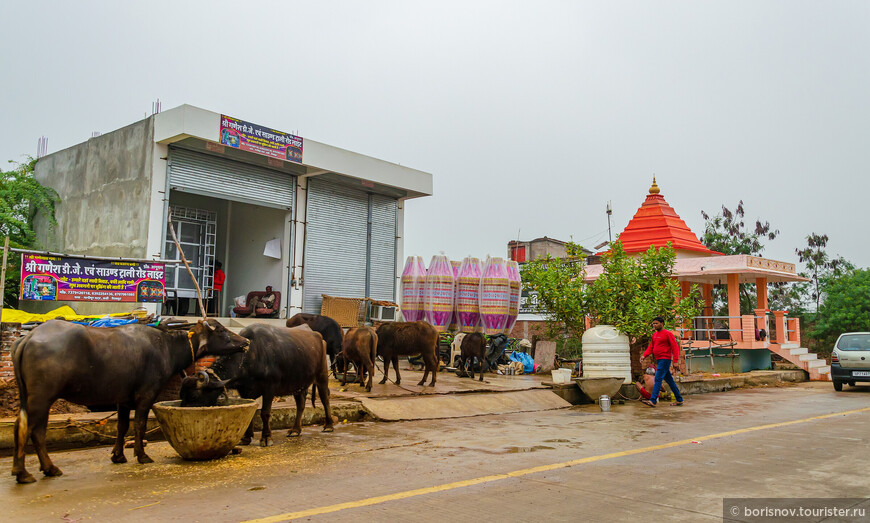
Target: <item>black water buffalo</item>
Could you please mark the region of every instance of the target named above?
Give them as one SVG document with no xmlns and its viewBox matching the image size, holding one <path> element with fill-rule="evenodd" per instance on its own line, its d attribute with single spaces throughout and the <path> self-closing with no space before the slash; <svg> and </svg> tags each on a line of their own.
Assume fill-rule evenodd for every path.
<svg viewBox="0 0 870 523">
<path fill-rule="evenodd" d="M 201 407 L 214 406 L 218 405 L 222 395 L 224 395 L 226 390 L 226 386 L 229 380 L 220 380 L 218 376 L 210 368 L 197 373 L 196 375 L 186 377 L 182 380 L 180 389 L 181 407 Z M 191 388 L 199 393 L 195 394 L 191 392 Z"/>
<path fill-rule="evenodd" d="M 336 369 L 336 359 L 338 355 L 342 350 L 343 337 L 341 328 L 336 321 L 329 317 L 320 315 L 305 313 L 298 313 L 286 320 L 286 327 L 291 328 L 303 325 L 307 325 L 316 332 L 320 333 L 326 343 L 326 352 L 330 359 L 332 369 L 334 374 Z"/>
<path fill-rule="evenodd" d="M 347 364 L 351 362 L 355 365 L 360 385 L 365 387 L 367 392 L 371 391 L 374 373 L 374 363 L 377 354 L 378 336 L 373 328 L 366 326 L 350 329 L 344 338 L 341 358 L 343 363 L 341 385 L 346 385 Z M 365 372 L 369 372 L 367 382 L 363 385 Z"/>
<path fill-rule="evenodd" d="M 47 476 L 59 476 L 62 472 L 50 461 L 45 444 L 49 408 L 56 399 L 61 398 L 82 405 L 116 404 L 118 408 L 118 432 L 111 459 L 115 463 L 125 463 L 124 438 L 129 427 L 130 409 L 135 411 L 134 429 L 135 439 L 134 452 L 140 464 L 153 461 L 144 452 L 143 441 L 148 413 L 158 395 L 171 377 L 180 373 L 203 355 L 223 355 L 242 351 L 249 344 L 248 340 L 229 331 L 213 319 L 199 321 L 188 329 L 157 328 L 136 324 L 112 328 L 87 327 L 59 320 L 49 321 L 33 330 L 14 344 L 12 357 L 20 398 L 20 410 L 15 425 L 15 452 L 12 471 L 20 484 L 36 481 L 25 469 L 25 445 L 31 436 L 40 464 L 40 469 Z"/>
<path fill-rule="evenodd" d="M 395 383 L 400 385 L 401 381 L 398 365 L 398 356 L 421 355 L 425 366 L 423 377 L 417 385 L 423 385 L 429 373 L 433 373 L 430 386 L 435 386 L 439 363 L 437 352 L 438 335 L 433 326 L 423 321 L 415 322 L 396 322 L 384 323 L 377 328 L 378 343 L 377 354 L 383 358 L 384 364 L 384 378 L 379 382 L 383 385 L 386 381 L 390 362 L 392 362 L 395 369 L 396 377 Z"/>
<path fill-rule="evenodd" d="M 469 376 L 474 379 L 474 358 L 476 357 L 481 367 L 479 381 L 483 381 L 483 375 L 486 365 L 485 355 L 486 351 L 487 343 L 484 335 L 478 332 L 466 334 L 462 340 L 460 346 L 459 370 L 464 370 L 468 361 L 470 360 Z"/>
<path fill-rule="evenodd" d="M 226 383 L 226 387 L 237 390 L 241 397 L 251 399 L 262 396 L 261 418 L 263 427 L 260 442 L 261 446 L 272 446 L 270 422 L 272 402 L 275 396 L 292 394 L 296 402 L 296 419 L 287 436 L 297 436 L 301 434 L 301 423 L 308 386 L 315 385 L 326 414 L 323 431 L 332 432 L 333 422 L 330 412 L 328 384 L 328 369 L 324 342 L 322 336 L 305 325 L 293 328 L 278 327 L 265 324 L 252 324 L 239 333 L 250 341 L 250 349 L 243 354 L 232 354 L 217 359 L 210 369 Z M 192 387 L 182 390 L 183 402 L 200 404 L 206 391 Z M 253 434 L 253 420 L 242 439 L 242 444 L 250 444 Z"/>
</svg>

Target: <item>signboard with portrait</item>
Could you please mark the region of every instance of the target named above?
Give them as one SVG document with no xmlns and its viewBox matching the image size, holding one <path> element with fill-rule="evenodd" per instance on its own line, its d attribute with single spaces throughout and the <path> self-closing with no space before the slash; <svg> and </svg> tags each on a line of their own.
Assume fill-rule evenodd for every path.
<svg viewBox="0 0 870 523">
<path fill-rule="evenodd" d="M 220 126 L 220 143 L 227 146 L 273 158 L 284 160 L 296 163 L 302 163 L 303 151 L 303 141 L 302 137 L 287 133 L 281 132 L 224 115 L 222 115 Z"/>
<path fill-rule="evenodd" d="M 161 263 L 111 261 L 32 254 L 22 254 L 20 300 L 53 301 L 128 302 L 164 302 L 165 265 Z"/>
</svg>

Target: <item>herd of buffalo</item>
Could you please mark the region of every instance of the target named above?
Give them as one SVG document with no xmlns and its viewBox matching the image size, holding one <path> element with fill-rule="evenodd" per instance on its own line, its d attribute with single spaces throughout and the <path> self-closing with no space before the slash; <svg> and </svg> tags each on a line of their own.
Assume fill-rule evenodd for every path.
<svg viewBox="0 0 870 523">
<path fill-rule="evenodd" d="M 318 395 L 326 413 L 330 413 L 328 379 L 331 360 L 333 373 L 344 382 L 349 362 L 354 364 L 360 384 L 370 391 L 378 355 L 384 360 L 384 382 L 391 362 L 395 370 L 396 384 L 401 382 L 397 358 L 421 354 L 425 369 L 421 386 L 432 372 L 430 385 L 435 386 L 439 365 L 436 329 L 424 322 L 398 322 L 381 324 L 378 328 L 358 327 L 345 333 L 332 318 L 310 314 L 298 314 L 287 320 L 285 327 L 253 323 L 236 335 L 212 318 L 190 323 L 167 321 L 157 327 L 135 324 L 111 328 L 90 327 L 55 319 L 36 327 L 13 345 L 12 356 L 20 397 L 20 411 L 15 423 L 15 445 L 12 473 L 20 484 L 36 481 L 25 468 L 25 446 L 30 438 L 45 476 L 61 476 L 61 470 L 53 464 L 45 448 L 49 408 L 59 398 L 85 406 L 117 405 L 118 431 L 111 457 L 113 463 L 125 463 L 124 440 L 130 424 L 130 410 L 134 412 L 134 453 L 139 463 L 151 462 L 144 449 L 143 439 L 149 410 L 172 377 L 182 375 L 199 358 L 210 355 L 218 357 L 210 369 L 182 379 L 181 406 L 215 406 L 226 388 L 235 389 L 242 398 L 262 398 L 260 445 L 272 445 L 270 422 L 272 402 L 276 396 L 292 395 L 296 403 L 296 419 L 287 436 L 299 436 L 306 396 L 310 386 L 312 403 Z M 483 336 L 467 336 L 462 343 L 463 358 L 476 355 L 483 362 Z M 241 441 L 249 445 L 253 436 L 253 420 Z M 325 415 L 324 432 L 334 429 L 331 415 Z"/>
</svg>

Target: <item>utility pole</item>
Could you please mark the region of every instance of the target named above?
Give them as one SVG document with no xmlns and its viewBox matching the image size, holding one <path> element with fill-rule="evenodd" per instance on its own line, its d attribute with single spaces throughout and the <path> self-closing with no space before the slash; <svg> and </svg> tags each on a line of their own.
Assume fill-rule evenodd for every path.
<svg viewBox="0 0 870 523">
<path fill-rule="evenodd" d="M 608 234 L 609 242 L 612 243 L 611 226 L 611 220 L 612 210 L 611 201 L 608 201 L 606 207 L 606 211 L 608 222 Z"/>
</svg>

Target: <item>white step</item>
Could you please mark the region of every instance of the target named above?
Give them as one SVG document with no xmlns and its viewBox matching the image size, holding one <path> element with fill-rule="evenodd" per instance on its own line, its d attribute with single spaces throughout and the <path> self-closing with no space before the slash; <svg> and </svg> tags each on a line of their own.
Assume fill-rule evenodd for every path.
<svg viewBox="0 0 870 523">
<path fill-rule="evenodd" d="M 792 355 L 798 355 L 805 354 L 809 353 L 807 348 L 797 348 L 795 349 L 788 349 L 788 352 Z"/>
<path fill-rule="evenodd" d="M 815 371 L 820 374 L 830 374 L 831 370 L 830 364 L 825 366 L 815 368 Z"/>
<path fill-rule="evenodd" d="M 801 354 L 798 359 L 801 361 L 812 361 L 818 359 L 817 355 L 814 353 L 809 353 L 805 354 Z"/>
<path fill-rule="evenodd" d="M 780 343 L 780 348 L 785 349 L 795 349 L 800 347 L 798 343 L 782 343 L 781 345 Z"/>
<path fill-rule="evenodd" d="M 816 360 L 808 361 L 807 363 L 807 367 L 810 368 L 818 368 L 826 366 L 827 364 L 825 360 L 815 359 Z"/>
</svg>

